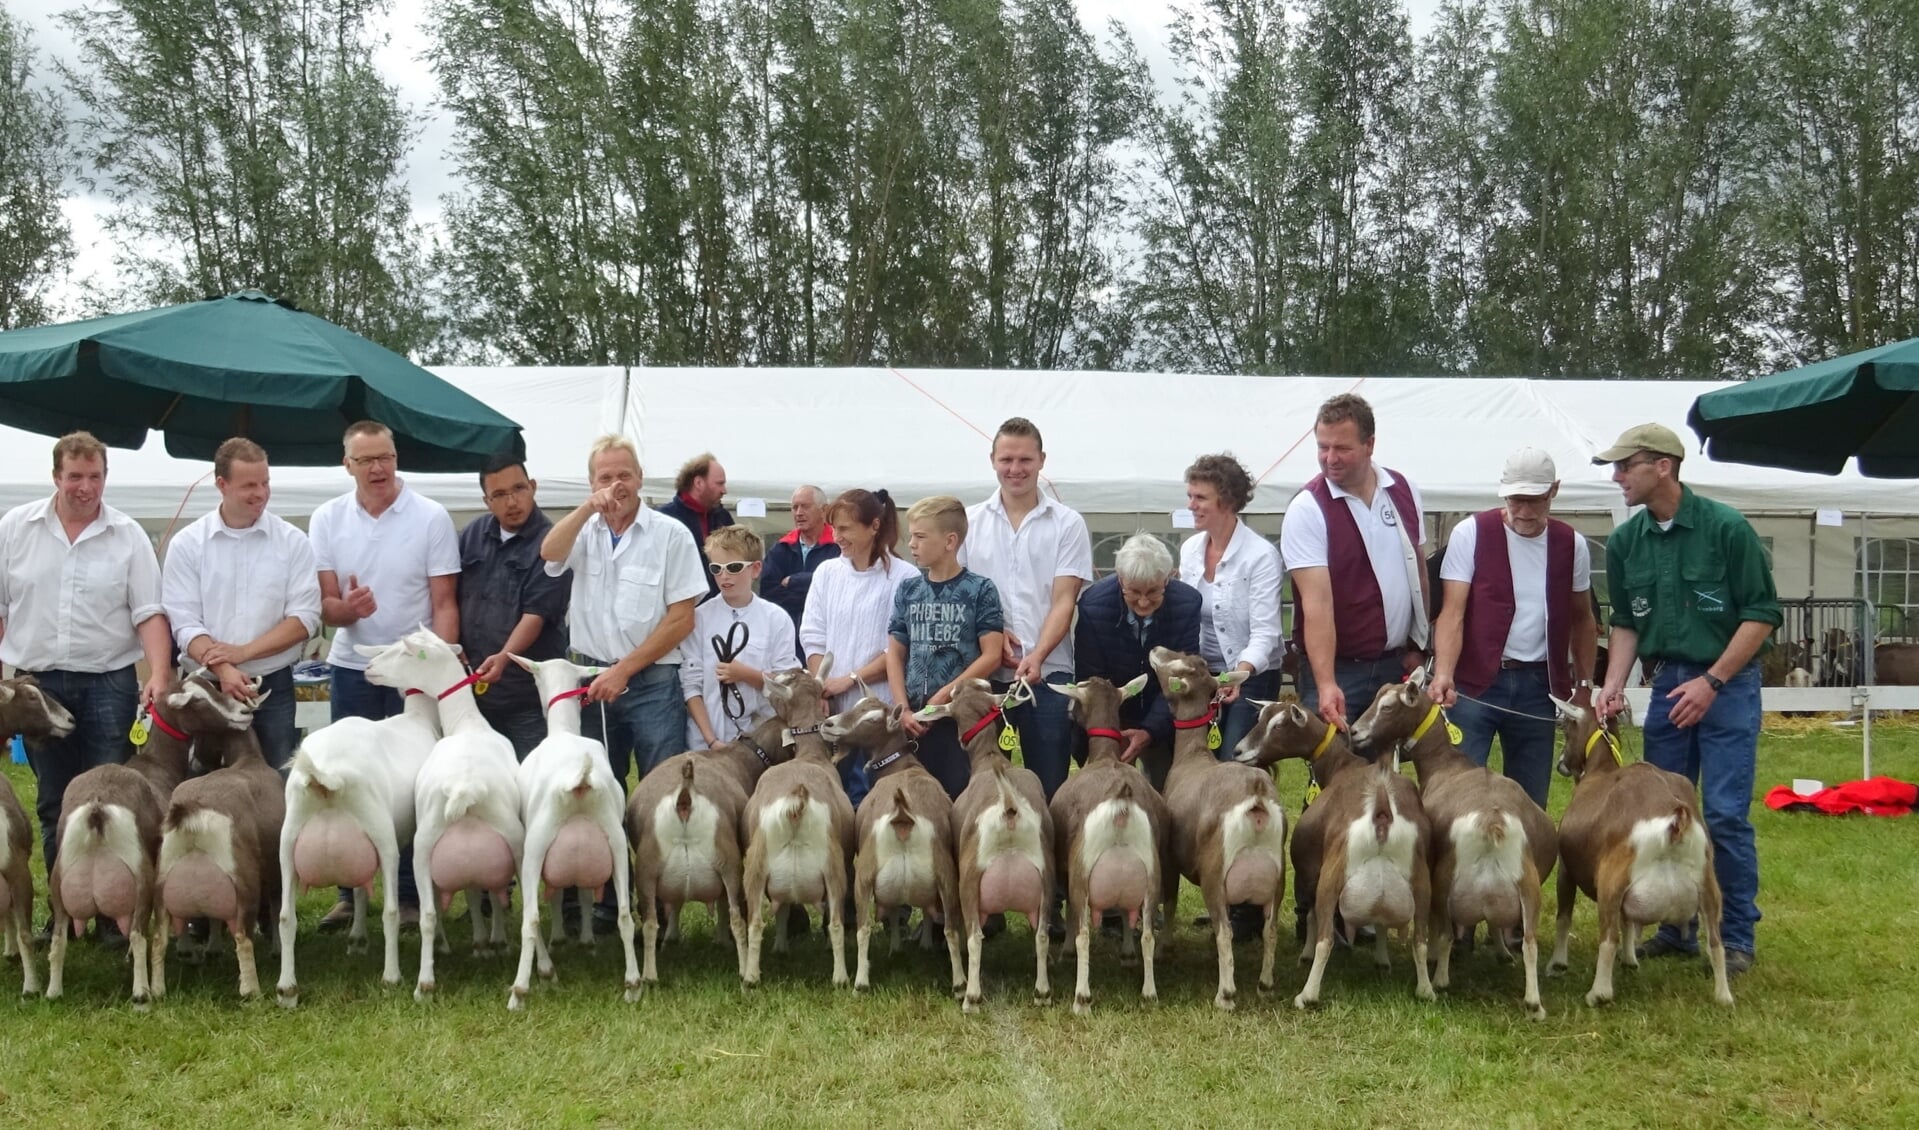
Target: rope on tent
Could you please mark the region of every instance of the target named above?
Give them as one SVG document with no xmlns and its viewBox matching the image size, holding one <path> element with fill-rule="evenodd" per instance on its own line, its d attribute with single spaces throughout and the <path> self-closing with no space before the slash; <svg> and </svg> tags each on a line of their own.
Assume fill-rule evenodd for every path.
<svg viewBox="0 0 1919 1130">
<path fill-rule="evenodd" d="M 988 440 L 990 446 L 995 436 L 985 431 L 919 384 L 894 367 L 887 365 L 888 371 L 980 436 Z M 1061 498 L 1056 487 L 1048 477 L 1042 473 L 1039 478 L 1053 494 L 1056 500 Z"/>
<path fill-rule="evenodd" d="M 1308 427 L 1287 449 L 1253 480 L 1256 487 L 1260 483 L 1287 458 L 1310 436 L 1314 435 L 1316 428 L 1316 422 Z M 1347 394 L 1352 394 L 1368 379 L 1362 376 L 1351 386 L 1346 390 Z"/>
<path fill-rule="evenodd" d="M 210 468 L 188 486 L 180 504 L 177 508 L 159 542 L 159 549 L 163 554 L 169 543 L 173 532 L 194 490 L 213 472 Z"/>
</svg>

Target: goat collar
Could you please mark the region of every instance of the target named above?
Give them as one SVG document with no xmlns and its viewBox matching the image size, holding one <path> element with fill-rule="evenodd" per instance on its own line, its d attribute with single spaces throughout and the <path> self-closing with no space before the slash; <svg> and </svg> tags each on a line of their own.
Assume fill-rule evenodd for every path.
<svg viewBox="0 0 1919 1130">
<path fill-rule="evenodd" d="M 877 761 L 869 764 L 867 772 L 872 773 L 890 766 L 917 749 L 917 742 L 910 742 L 905 746 L 889 754 Z"/>
<path fill-rule="evenodd" d="M 1218 702 L 1215 700 L 1209 703 L 1207 711 L 1202 715 L 1192 719 L 1183 720 L 1175 719 L 1172 724 L 1177 729 L 1183 730 L 1200 728 L 1209 725 L 1216 719 L 1218 712 Z"/>
<path fill-rule="evenodd" d="M 473 673 L 438 694 L 437 699 L 442 701 L 461 689 L 472 686 L 480 681 L 477 673 Z"/>
<path fill-rule="evenodd" d="M 177 729 L 165 721 L 156 708 L 149 708 L 149 717 L 152 723 L 163 733 L 177 741 L 184 742 L 190 741 L 189 735 Z"/>
<path fill-rule="evenodd" d="M 820 734 L 823 727 L 823 723 L 808 727 L 784 729 L 782 733 L 783 744 L 789 745 L 793 744 L 793 739 L 799 736 Z"/>
<path fill-rule="evenodd" d="M 1585 747 L 1585 756 L 1589 759 L 1602 737 L 1611 748 L 1616 760 L 1620 758 L 1621 752 L 1618 743 L 1602 725 L 1595 730 L 1588 740 Z"/>
<path fill-rule="evenodd" d="M 580 687 L 563 691 L 551 697 L 546 704 L 548 709 L 566 699 L 586 696 L 590 692 L 591 687 Z"/>
<path fill-rule="evenodd" d="M 738 742 L 746 747 L 762 763 L 763 767 L 771 767 L 771 756 L 759 745 L 750 732 L 743 731 L 737 735 Z"/>
<path fill-rule="evenodd" d="M 1326 726 L 1325 732 L 1308 756 L 1309 764 L 1315 762 L 1329 750 L 1338 731 L 1336 726 L 1329 722 Z"/>
<path fill-rule="evenodd" d="M 1089 738 L 1107 738 L 1119 742 L 1123 742 L 1124 738 L 1119 730 L 1107 728 L 1096 728 L 1088 727 L 1085 732 Z"/>
<path fill-rule="evenodd" d="M 1406 740 L 1406 745 L 1410 746 L 1421 740 L 1440 718 L 1442 714 L 1441 708 L 1436 702 L 1422 721 Z"/>
<path fill-rule="evenodd" d="M 960 741 L 963 746 L 968 743 L 992 723 L 1000 719 L 1003 712 L 1001 707 L 995 706 L 975 724 L 961 735 Z"/>
</svg>

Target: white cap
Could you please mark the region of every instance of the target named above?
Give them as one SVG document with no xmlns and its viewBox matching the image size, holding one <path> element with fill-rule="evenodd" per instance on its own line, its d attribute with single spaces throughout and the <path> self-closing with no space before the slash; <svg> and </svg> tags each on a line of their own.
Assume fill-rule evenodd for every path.
<svg viewBox="0 0 1919 1130">
<path fill-rule="evenodd" d="M 1500 482 L 1499 493 L 1501 497 L 1521 496 L 1530 497 L 1542 497 L 1550 494 L 1557 480 L 1556 467 L 1550 455 L 1544 451 L 1533 447 L 1526 447 L 1513 452 L 1506 461 Z"/>
</svg>

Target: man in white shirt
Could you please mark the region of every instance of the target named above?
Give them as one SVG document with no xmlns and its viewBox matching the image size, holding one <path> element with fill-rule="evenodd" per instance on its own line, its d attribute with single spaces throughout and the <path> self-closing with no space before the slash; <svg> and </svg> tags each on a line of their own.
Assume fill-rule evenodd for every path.
<svg viewBox="0 0 1919 1130">
<path fill-rule="evenodd" d="M 150 537 L 133 519 L 102 503 L 107 473 L 107 448 L 88 432 L 74 432 L 58 440 L 53 449 L 53 496 L 19 506 L 0 517 L 0 662 L 36 677 L 43 689 L 68 708 L 77 725 L 68 737 L 44 740 L 28 749 L 38 791 L 36 807 L 48 871 L 57 857 L 58 819 L 66 786 L 82 772 L 98 766 L 125 762 L 132 755 L 127 737 L 138 706 L 152 702 L 172 678 L 170 629 L 162 607 L 160 570 Z M 144 656 L 151 672 L 145 686 L 138 685 L 134 663 Z"/>
<path fill-rule="evenodd" d="M 1463 519 L 1452 530 L 1442 567 L 1443 607 L 1435 626 L 1434 674 L 1429 691 L 1464 733 L 1460 748 L 1479 765 L 1487 762 L 1493 735 L 1500 737 L 1504 774 L 1522 785 L 1542 809 L 1547 803 L 1557 725 L 1552 695 L 1590 707 L 1596 647 L 1596 622 L 1590 597 L 1591 553 L 1583 536 L 1549 514 L 1559 484 L 1551 455 L 1530 446 L 1512 453 L 1505 466 L 1499 489 L 1505 505 Z"/>
<path fill-rule="evenodd" d="M 354 645 L 385 646 L 426 622 L 438 636 L 457 647 L 459 638 L 457 587 L 460 560 L 455 530 L 445 507 L 407 488 L 397 472 L 397 449 L 390 429 L 372 420 L 351 424 L 343 438 L 343 464 L 356 483 L 355 490 L 322 503 L 309 519 L 309 534 L 317 568 L 323 622 L 337 629 L 329 653 L 331 718 L 353 716 L 379 720 L 402 712 L 402 694 L 395 689 L 373 685 L 364 678 L 367 662 Z M 401 894 L 403 925 L 416 925 L 419 916 L 409 845 L 402 845 Z M 319 923 L 322 930 L 338 929 L 351 921 L 351 891 L 342 890 L 342 899 Z M 435 695 L 446 688 L 419 688 Z"/>
<path fill-rule="evenodd" d="M 228 695 L 242 700 L 253 696 L 250 680 L 259 676 L 265 698 L 253 714 L 253 727 L 268 762 L 285 774 L 295 745 L 295 697 L 292 671 L 307 641 L 320 626 L 321 596 L 313 550 L 305 533 L 266 510 L 271 496 L 267 453 L 250 439 L 232 438 L 220 445 L 214 456 L 215 481 L 221 505 L 179 532 L 169 545 L 163 572 L 162 599 L 180 653 L 211 670 Z"/>
<path fill-rule="evenodd" d="M 967 510 L 968 532 L 959 550 L 960 565 L 993 581 L 1001 600 L 1005 639 L 996 683 L 1068 683 L 1074 680 L 1072 625 L 1079 590 L 1093 580 L 1091 539 L 1083 516 L 1043 493 L 1039 481 L 1046 461 L 1041 434 L 1032 421 L 1016 416 L 1004 422 L 995 435 L 989 456 L 1001 489 Z M 1020 737 L 1024 765 L 1038 776 L 1049 800 L 1066 778 L 1076 740 L 1066 696 L 1045 692 L 1008 713 Z"/>
<path fill-rule="evenodd" d="M 1398 680 L 1423 661 L 1430 634 L 1428 584 L 1421 550 L 1425 543 L 1420 495 L 1408 479 L 1373 461 L 1375 435 L 1373 411 L 1362 397 L 1345 393 L 1325 401 L 1317 415 L 1315 431 L 1320 471 L 1289 503 L 1282 528 L 1281 554 L 1294 588 L 1294 642 L 1304 653 L 1299 669 L 1300 699 L 1328 722 L 1344 728 L 1369 706 L 1380 685 Z"/>
</svg>

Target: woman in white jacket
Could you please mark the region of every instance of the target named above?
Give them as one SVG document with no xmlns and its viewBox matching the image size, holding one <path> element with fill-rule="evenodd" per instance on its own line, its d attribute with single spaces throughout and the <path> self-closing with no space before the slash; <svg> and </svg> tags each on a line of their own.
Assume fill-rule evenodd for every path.
<svg viewBox="0 0 1919 1130">
<path fill-rule="evenodd" d="M 1201 592 L 1200 653 L 1216 672 L 1237 668 L 1249 673 L 1246 681 L 1224 692 L 1219 723 L 1223 737 L 1215 757 L 1225 761 L 1256 721 L 1257 711 L 1250 699 L 1270 699 L 1277 695 L 1277 670 L 1283 654 L 1281 623 L 1282 562 L 1278 549 L 1237 517 L 1253 496 L 1254 484 L 1247 470 L 1231 454 L 1201 455 L 1186 471 L 1188 501 L 1197 531 L 1181 545 L 1179 578 Z"/>
</svg>

